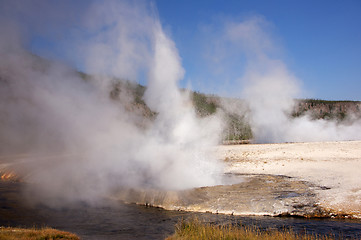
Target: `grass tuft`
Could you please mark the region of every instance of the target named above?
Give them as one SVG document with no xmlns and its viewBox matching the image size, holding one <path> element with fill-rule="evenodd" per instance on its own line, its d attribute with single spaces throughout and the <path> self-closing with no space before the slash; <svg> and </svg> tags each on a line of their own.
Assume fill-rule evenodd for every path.
<svg viewBox="0 0 361 240">
<path fill-rule="evenodd" d="M 298 234 L 294 233 L 291 229 L 275 230 L 261 230 L 254 226 L 235 226 L 231 224 L 223 226 L 224 225 L 214 225 L 202 223 L 197 219 L 193 219 L 189 221 L 181 220 L 176 226 L 175 233 L 169 237 L 165 240 L 229 240 L 233 239 L 246 240 L 254 240 L 258 239 L 263 240 L 277 240 L 281 239 L 286 240 L 330 240 L 335 238 L 327 236 L 319 236 L 306 234 Z"/>
<path fill-rule="evenodd" d="M 80 240 L 80 239 L 77 235 L 67 232 L 61 231 L 54 229 L 50 228 L 36 229 L 10 228 L 12 227 L 0 227 L 0 240 L 55 240 Z"/>
</svg>

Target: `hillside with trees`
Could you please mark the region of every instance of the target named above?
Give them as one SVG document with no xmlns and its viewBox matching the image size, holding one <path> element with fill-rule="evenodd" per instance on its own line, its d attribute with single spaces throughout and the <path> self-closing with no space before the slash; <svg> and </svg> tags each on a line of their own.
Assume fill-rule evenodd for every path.
<svg viewBox="0 0 361 240">
<path fill-rule="evenodd" d="M 201 118 L 220 113 L 219 114 L 222 118 L 224 125 L 224 129 L 222 138 L 224 143 L 240 143 L 245 140 L 251 140 L 253 136 L 249 118 L 250 111 L 245 101 L 237 98 L 227 98 L 214 95 L 210 95 L 182 89 L 189 94 L 197 116 Z M 331 101 L 312 99 L 296 99 L 293 111 L 289 113 L 290 118 L 298 118 L 306 115 L 313 120 L 320 119 L 335 121 L 338 123 L 344 123 L 353 119 L 357 119 L 361 118 L 361 101 Z M 108 78 L 110 85 L 108 91 L 111 99 L 122 104 L 126 111 L 135 112 L 143 118 L 136 123 L 141 127 L 146 127 L 156 117 L 157 113 L 153 111 L 148 107 L 143 99 L 146 87 L 140 84 L 129 81 L 116 78 Z M 30 58 L 31 66 L 35 71 L 44 72 L 51 67 L 52 63 L 51 61 L 29 53 L 26 57 Z M 7 86 L 11 81 L 11 76 L 8 76 L 6 71 L 0 71 L 0 83 L 5 91 Z M 97 77 L 81 72 L 69 70 L 86 82 L 96 81 Z"/>
</svg>

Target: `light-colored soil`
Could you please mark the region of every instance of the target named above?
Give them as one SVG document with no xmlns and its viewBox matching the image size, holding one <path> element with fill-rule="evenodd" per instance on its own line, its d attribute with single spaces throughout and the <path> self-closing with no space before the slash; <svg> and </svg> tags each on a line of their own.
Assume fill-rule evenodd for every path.
<svg viewBox="0 0 361 240">
<path fill-rule="evenodd" d="M 174 210 L 181 210 L 235 214 L 264 214 L 271 215 L 286 214 L 308 216 L 334 216 L 330 212 L 338 216 L 346 215 L 361 218 L 361 141 L 345 141 L 341 142 L 318 142 L 298 143 L 264 144 L 224 145 L 215 147 L 213 154 L 224 163 L 224 169 L 225 177 L 218 186 L 209 186 L 181 191 L 167 191 L 144 189 L 129 189 L 121 191 L 113 196 L 115 199 L 142 204 L 148 204 Z M 27 169 L 20 158 L 15 158 L 14 163 L 4 162 L 0 165 L 0 174 L 1 180 L 13 180 L 19 171 L 14 171 L 13 167 Z M 20 172 L 21 179 L 25 181 L 32 172 Z M 60 159 L 67 156 L 60 155 L 55 158 Z M 49 163 L 50 156 L 43 161 Z"/>
<path fill-rule="evenodd" d="M 216 155 L 225 162 L 225 172 L 244 174 L 262 174 L 283 175 L 292 177 L 298 180 L 306 181 L 316 185 L 323 190 L 316 190 L 317 195 L 320 206 L 340 214 L 344 213 L 354 215 L 352 216 L 361 217 L 361 141 L 345 141 L 341 142 L 319 142 L 297 143 L 270 144 L 227 145 L 216 147 Z"/>
</svg>

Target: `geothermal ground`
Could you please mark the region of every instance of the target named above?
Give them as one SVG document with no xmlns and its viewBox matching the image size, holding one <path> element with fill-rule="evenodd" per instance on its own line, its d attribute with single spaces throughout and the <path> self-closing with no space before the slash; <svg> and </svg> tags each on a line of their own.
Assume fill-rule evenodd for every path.
<svg viewBox="0 0 361 240">
<path fill-rule="evenodd" d="M 169 191 L 150 189 L 121 189 L 111 196 L 112 200 L 155 206 L 170 210 L 183 210 L 187 211 L 221 213 L 239 215 L 287 215 L 309 217 L 348 217 L 361 218 L 361 184 L 359 171 L 361 167 L 361 141 L 344 141 L 342 142 L 323 142 L 263 144 L 225 145 L 218 146 L 214 149 L 214 153 L 224 164 L 224 174 L 219 185 L 202 187 L 180 191 Z M 23 175 L 21 178 L 26 181 L 26 173 L 11 171 L 15 169 L 20 170 L 19 166 L 24 164 L 10 164 L 3 163 L 0 168 L 1 176 L 3 180 L 16 178 L 18 174 Z"/>
<path fill-rule="evenodd" d="M 134 202 L 140 204 L 147 204 L 171 210 L 180 210 L 245 215 L 288 215 L 308 217 L 361 217 L 361 185 L 359 171 L 361 167 L 361 141 L 345 141 L 343 142 L 320 142 L 298 143 L 267 144 L 224 145 L 216 147 L 215 154 L 225 163 L 223 185 L 205 187 L 181 191 L 133 190 L 123 191 L 117 195 L 117 198 L 127 202 Z"/>
<path fill-rule="evenodd" d="M 236 174 L 253 174 L 280 175 L 289 177 L 293 181 L 301 181 L 310 186 L 315 195 L 316 204 L 320 207 L 339 215 L 345 214 L 350 216 L 361 217 L 361 183 L 360 179 L 361 159 L 361 141 L 344 141 L 342 142 L 317 142 L 299 143 L 236 145 L 219 146 L 216 151 L 219 157 L 226 162 L 225 172 Z"/>
</svg>

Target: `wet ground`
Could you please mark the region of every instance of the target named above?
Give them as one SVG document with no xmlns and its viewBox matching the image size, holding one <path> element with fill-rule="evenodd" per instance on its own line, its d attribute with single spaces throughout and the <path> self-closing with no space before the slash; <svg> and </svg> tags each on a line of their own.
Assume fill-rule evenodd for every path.
<svg viewBox="0 0 361 240">
<path fill-rule="evenodd" d="M 361 141 L 343 141 L 339 142 L 315 142 L 293 143 L 269 144 L 255 144 L 239 145 L 217 146 L 214 153 L 225 163 L 225 172 L 236 174 L 275 175 L 281 175 L 290 177 L 295 180 L 311 182 L 311 189 L 317 196 L 318 200 L 317 204 L 334 215 L 361 218 L 361 180 L 359 170 L 361 167 Z"/>
<path fill-rule="evenodd" d="M 155 206 L 170 210 L 179 210 L 203 212 L 220 213 L 235 215 L 256 215 L 285 216 L 287 215 L 305 217 L 330 217 L 335 215 L 324 210 L 318 204 L 318 200 L 314 190 L 320 191 L 326 187 L 320 186 L 316 186 L 310 183 L 285 176 L 258 174 L 227 174 L 227 178 L 232 178 L 233 184 L 204 187 L 182 191 L 160 191 L 148 189 L 140 190 L 130 189 L 121 191 L 116 198 L 129 203 L 134 203 Z"/>
</svg>

